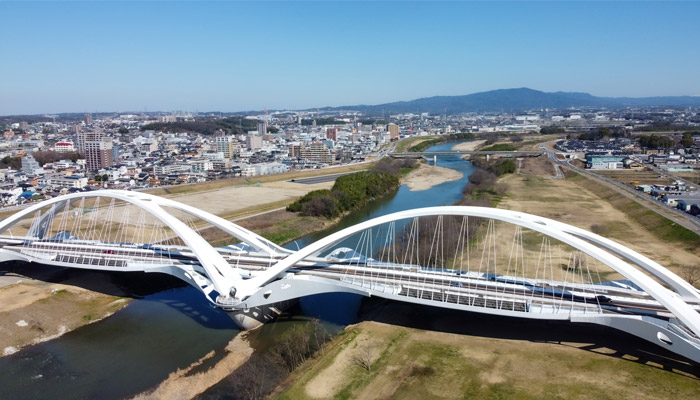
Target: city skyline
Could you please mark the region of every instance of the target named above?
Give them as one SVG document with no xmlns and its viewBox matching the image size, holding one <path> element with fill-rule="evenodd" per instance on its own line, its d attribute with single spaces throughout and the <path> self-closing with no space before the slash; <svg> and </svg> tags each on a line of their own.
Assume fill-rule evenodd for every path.
<svg viewBox="0 0 700 400">
<path fill-rule="evenodd" d="M 597 96 L 632 97 L 679 95 L 700 95 L 700 83 L 694 78 L 700 55 L 692 49 L 700 37 L 693 20 L 700 10 L 699 3 L 590 3 L 368 2 L 305 2 L 283 3 L 216 2 L 96 3 L 0 3 L 0 12 L 7 17 L 0 29 L 0 51 L 7 61 L 0 68 L 3 77 L 0 115 L 81 112 L 160 110 L 238 111 L 267 109 L 295 109 L 362 104 L 375 104 L 440 95 L 461 95 L 503 88 L 529 87 L 544 91 L 587 92 Z"/>
</svg>

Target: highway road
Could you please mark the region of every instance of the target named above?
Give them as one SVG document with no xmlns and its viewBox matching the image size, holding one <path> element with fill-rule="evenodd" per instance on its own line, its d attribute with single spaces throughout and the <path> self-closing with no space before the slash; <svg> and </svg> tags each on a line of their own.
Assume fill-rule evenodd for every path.
<svg viewBox="0 0 700 400">
<path fill-rule="evenodd" d="M 305 178 L 299 178 L 288 181 L 301 184 L 314 184 L 335 181 L 338 177 L 354 173 L 355 172 L 349 172 L 345 173 L 341 173 Z"/>
<path fill-rule="evenodd" d="M 549 159 L 553 162 L 555 166 L 568 168 L 593 180 L 613 189 L 619 193 L 645 207 L 675 222 L 700 235 L 700 219 L 680 210 L 665 205 L 656 201 L 649 196 L 612 179 L 596 174 L 589 170 L 578 167 L 570 163 L 569 160 L 559 160 L 556 156 L 557 153 L 549 146 L 552 142 L 541 144 L 540 148 L 545 151 Z"/>
</svg>

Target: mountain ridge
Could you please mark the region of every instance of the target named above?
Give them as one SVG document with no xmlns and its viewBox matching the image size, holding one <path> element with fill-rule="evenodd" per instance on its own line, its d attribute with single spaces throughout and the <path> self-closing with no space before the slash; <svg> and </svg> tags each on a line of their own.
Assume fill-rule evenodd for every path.
<svg viewBox="0 0 700 400">
<path fill-rule="evenodd" d="M 318 108 L 319 110 L 332 111 L 346 110 L 351 111 L 363 111 L 370 114 L 387 113 L 415 113 L 420 112 L 456 114 L 467 112 L 521 111 L 545 108 L 559 109 L 577 107 L 594 107 L 621 108 L 631 106 L 641 106 L 696 107 L 700 106 L 700 96 L 660 96 L 635 98 L 631 97 L 600 97 L 582 92 L 545 92 L 524 87 L 522 88 L 500 89 L 464 95 L 448 96 L 434 96 L 405 101 L 399 101 L 374 105 L 360 105 Z"/>
</svg>

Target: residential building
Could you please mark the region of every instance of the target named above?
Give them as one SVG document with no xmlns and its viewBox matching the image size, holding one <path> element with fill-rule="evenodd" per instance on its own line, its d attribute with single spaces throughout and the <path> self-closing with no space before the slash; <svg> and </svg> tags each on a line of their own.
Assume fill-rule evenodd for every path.
<svg viewBox="0 0 700 400">
<path fill-rule="evenodd" d="M 263 142 L 262 135 L 248 134 L 246 137 L 246 145 L 249 150 L 258 150 L 262 148 L 263 146 Z"/>
<path fill-rule="evenodd" d="M 32 155 L 27 155 L 21 158 L 21 171 L 27 175 L 38 175 L 44 173 L 44 171 L 40 164 L 38 163 Z"/>
<path fill-rule="evenodd" d="M 258 135 L 260 135 L 262 136 L 267 134 L 268 122 L 267 120 L 261 120 L 263 121 L 259 121 L 257 125 L 257 129 Z"/>
<path fill-rule="evenodd" d="M 103 132 L 86 132 L 78 134 L 78 139 L 79 151 L 85 155 L 86 164 L 86 168 L 91 171 L 97 170 L 101 168 L 109 167 L 114 164 L 112 142 L 110 138 L 105 137 Z"/>
<path fill-rule="evenodd" d="M 396 124 L 391 123 L 387 127 L 387 131 L 389 132 L 390 136 L 390 140 L 395 140 L 399 138 L 400 130 L 399 126 Z"/>
<path fill-rule="evenodd" d="M 337 141 L 337 128 L 327 128 L 326 133 L 326 138 L 335 141 Z"/>
<path fill-rule="evenodd" d="M 60 153 L 71 152 L 75 151 L 75 148 L 73 143 L 69 142 L 59 142 L 55 144 L 54 149 L 55 151 Z"/>
<path fill-rule="evenodd" d="M 216 138 L 216 147 L 217 145 L 216 151 L 222 153 L 225 158 L 231 158 L 235 155 L 236 145 L 235 137 L 231 136 L 220 136 Z"/>
<path fill-rule="evenodd" d="M 328 147 L 324 143 L 320 142 L 314 142 L 305 149 L 301 151 L 301 158 L 311 161 L 321 163 L 332 163 L 334 160 L 334 155 Z"/>
</svg>

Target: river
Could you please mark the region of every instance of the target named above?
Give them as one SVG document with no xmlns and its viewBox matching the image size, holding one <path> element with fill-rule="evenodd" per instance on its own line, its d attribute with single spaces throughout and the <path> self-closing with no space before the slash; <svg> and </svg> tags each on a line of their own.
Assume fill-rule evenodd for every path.
<svg viewBox="0 0 700 400">
<path fill-rule="evenodd" d="M 83 399 L 118 399 L 135 395 L 156 386 L 172 372 L 190 365 L 214 349 L 219 357 L 223 355 L 223 348 L 239 331 L 227 314 L 211 306 L 197 290 L 188 286 L 163 291 L 133 300 L 128 306 L 106 319 L 83 327 L 53 340 L 28 347 L 13 355 L 0 358 L 0 392 L 2 398 L 15 399 L 60 398 Z M 427 190 L 412 192 L 403 184 L 395 195 L 374 202 L 346 216 L 332 229 L 307 236 L 286 246 L 293 249 L 304 246 L 330 233 L 374 217 L 411 208 L 449 205 L 460 199 L 469 174 L 474 170 L 471 163 L 461 160 L 459 156 L 447 155 L 438 157 L 438 165 L 456 170 L 464 174 L 461 179 L 440 184 Z M 312 316 L 322 317 L 328 330 L 334 330 L 353 322 L 361 297 L 342 294 L 315 296 L 300 301 L 299 318 L 292 318 L 281 324 L 269 324 L 263 327 L 259 339 L 271 337 L 294 321 Z M 428 151 L 447 151 L 456 143 L 448 143 L 430 147 Z M 339 312 L 338 304 L 344 305 Z"/>
</svg>

